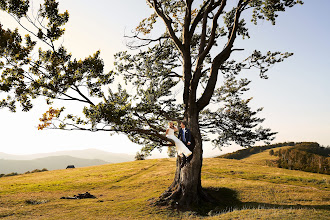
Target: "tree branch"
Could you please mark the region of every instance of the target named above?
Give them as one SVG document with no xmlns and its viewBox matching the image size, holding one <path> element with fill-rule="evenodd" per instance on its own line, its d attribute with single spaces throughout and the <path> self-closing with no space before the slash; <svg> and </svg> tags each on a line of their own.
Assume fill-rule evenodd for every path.
<svg viewBox="0 0 330 220">
<path fill-rule="evenodd" d="M 202 6 L 197 15 L 193 21 L 190 29 L 190 36 L 192 37 L 195 32 L 195 30 L 199 22 L 202 20 L 205 8 L 207 7 L 211 0 L 207 0 Z"/>
<path fill-rule="evenodd" d="M 132 42 L 132 45 L 128 45 L 127 43 L 127 46 L 131 49 L 138 49 L 142 47 L 147 46 L 154 42 L 158 42 L 161 43 L 161 40 L 166 39 L 170 38 L 168 37 L 170 36 L 162 36 L 156 39 L 144 38 L 139 37 L 138 34 L 133 35 L 135 36 L 130 36 L 124 35 L 124 37 L 128 38 L 135 39 L 146 42 L 137 46 L 134 46 Z"/>
<path fill-rule="evenodd" d="M 88 102 L 86 103 L 88 103 L 93 106 L 94 106 L 94 103 L 81 92 L 78 87 L 74 85 L 74 87 L 72 89 L 74 90 Z"/>
<path fill-rule="evenodd" d="M 172 27 L 172 23 L 171 19 L 166 16 L 162 10 L 160 10 L 160 8 L 159 4 L 157 0 L 147 0 L 147 3 L 153 7 L 156 12 L 158 16 L 162 18 L 165 24 L 167 29 L 170 36 L 173 40 L 175 44 L 181 53 L 184 54 L 184 50 L 182 42 L 179 39 L 176 35 Z"/>
<path fill-rule="evenodd" d="M 201 40 L 199 51 L 199 55 L 198 55 L 195 73 L 192 82 L 192 88 L 196 91 L 200 79 L 202 75 L 202 65 L 205 59 L 205 58 L 210 51 L 213 46 L 214 46 L 214 42 L 216 35 L 216 31 L 218 24 L 217 24 L 219 17 L 223 11 L 227 0 L 221 0 L 221 5 L 220 4 L 220 0 L 217 5 L 220 5 L 220 6 L 217 12 L 213 18 L 211 33 L 211 35 L 209 39 L 207 47 L 205 48 L 206 41 L 207 23 L 208 15 L 211 11 L 211 6 L 216 6 L 216 5 L 212 5 L 212 0 L 211 3 L 204 14 L 203 18 L 203 22 Z"/>
<path fill-rule="evenodd" d="M 201 40 L 201 44 L 198 58 L 197 67 L 201 65 L 203 62 L 205 58 L 210 51 L 211 49 L 214 45 L 214 41 L 216 37 L 216 30 L 218 26 L 217 22 L 218 22 L 219 17 L 223 11 L 227 0 L 222 0 L 221 3 L 221 5 L 218 10 L 216 14 L 214 15 L 212 24 L 211 35 L 210 35 L 207 47 L 204 50 L 206 38 L 206 30 L 207 26 L 206 25 L 206 21 L 204 21 L 204 20 L 208 19 L 205 17 L 203 18 L 203 30 L 204 32 Z M 205 22 L 205 27 L 204 25 Z"/>
<path fill-rule="evenodd" d="M 215 87 L 216 84 L 219 71 L 219 68 L 223 62 L 224 62 L 230 57 L 232 50 L 233 44 L 236 38 L 237 34 L 239 19 L 244 8 L 249 2 L 249 1 L 244 2 L 244 0 L 240 0 L 237 5 L 233 29 L 232 30 L 228 41 L 225 47 L 214 59 L 212 63 L 212 67 L 210 73 L 210 77 L 207 84 L 203 94 L 197 102 L 197 104 L 199 111 L 200 111 L 206 107 L 209 103 L 212 97 Z"/>
</svg>

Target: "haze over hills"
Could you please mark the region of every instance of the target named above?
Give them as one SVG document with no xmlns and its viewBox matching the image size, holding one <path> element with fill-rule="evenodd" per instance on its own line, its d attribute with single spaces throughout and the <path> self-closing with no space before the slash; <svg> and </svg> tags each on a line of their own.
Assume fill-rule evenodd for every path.
<svg viewBox="0 0 330 220">
<path fill-rule="evenodd" d="M 6 174 L 14 172 L 20 173 L 24 173 L 28 171 L 32 171 L 36 169 L 41 169 L 45 168 L 48 170 L 65 169 L 69 165 L 73 165 L 76 167 L 83 167 L 106 164 L 110 163 L 99 159 L 87 159 L 77 158 L 69 156 L 50 156 L 52 157 L 47 157 L 30 160 L 12 160 L 0 159 L 0 174 Z"/>
<path fill-rule="evenodd" d="M 6 174 L 14 172 L 22 173 L 36 169 L 41 169 L 45 168 L 49 170 L 65 169 L 67 165 L 73 165 L 76 167 L 84 167 L 88 166 L 101 165 L 109 163 L 117 163 L 124 162 L 133 161 L 135 155 L 131 155 L 122 153 L 113 153 L 99 150 L 95 149 L 87 149 L 85 150 L 61 151 L 56 152 L 48 153 L 25 155 L 15 155 L 3 153 L 0 152 L 0 174 Z"/>
<path fill-rule="evenodd" d="M 116 163 L 132 161 L 134 160 L 135 155 L 126 154 L 122 153 L 113 153 L 99 150 L 95 149 L 86 149 L 84 150 L 60 151 L 56 152 L 46 153 L 37 154 L 23 155 L 17 155 L 2 153 L 0 151 L 0 159 L 13 160 L 32 160 L 40 158 L 59 156 L 68 156 L 85 159 L 97 159 L 112 163 Z"/>
</svg>

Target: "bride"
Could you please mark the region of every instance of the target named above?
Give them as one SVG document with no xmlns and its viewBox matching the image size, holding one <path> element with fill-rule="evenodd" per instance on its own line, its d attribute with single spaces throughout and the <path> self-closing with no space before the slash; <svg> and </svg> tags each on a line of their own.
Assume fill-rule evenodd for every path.
<svg viewBox="0 0 330 220">
<path fill-rule="evenodd" d="M 173 140 L 175 142 L 176 150 L 181 157 L 186 156 L 184 157 L 189 157 L 192 153 L 185 145 L 184 143 L 175 136 L 174 132 L 178 131 L 178 129 L 179 128 L 175 127 L 173 122 L 169 122 L 169 126 L 167 130 L 166 131 L 166 137 Z"/>
</svg>

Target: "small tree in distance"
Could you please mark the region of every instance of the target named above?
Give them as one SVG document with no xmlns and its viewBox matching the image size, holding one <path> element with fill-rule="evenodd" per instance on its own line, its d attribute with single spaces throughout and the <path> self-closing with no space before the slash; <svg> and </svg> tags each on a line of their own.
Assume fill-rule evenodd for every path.
<svg viewBox="0 0 330 220">
<path fill-rule="evenodd" d="M 212 143 L 216 146 L 225 146 L 234 142 L 244 147 L 251 146 L 257 141 L 271 141 L 276 133 L 259 125 L 265 120 L 256 116 L 262 109 L 252 110 L 249 106 L 250 99 L 241 98 L 250 83 L 248 79 L 239 77 L 240 72 L 246 69 L 258 68 L 261 78 L 267 78 L 266 73 L 269 67 L 290 57 L 293 53 L 263 52 L 256 50 L 242 61 L 230 59 L 233 53 L 244 50 L 233 46 L 238 37 L 249 38 L 249 32 L 243 14 L 250 11 L 252 15 L 251 22 L 257 24 L 259 20 L 268 20 L 275 24 L 278 13 L 303 2 L 296 0 L 239 0 L 234 3 L 224 0 L 146 0 L 147 3 L 155 12 L 139 23 L 128 49 L 140 49 L 132 54 L 126 51 L 115 54 L 115 69 L 105 74 L 99 51 L 83 60 L 77 60 L 60 44 L 56 43 L 64 34 L 63 26 L 69 19 L 68 11 L 60 14 L 56 0 L 46 0 L 34 18 L 28 15 L 29 1 L 22 0 L 10 1 L 0 1 L 0 8 L 8 13 L 30 33 L 23 39 L 17 30 L 5 30 L 0 25 L 0 68 L 1 72 L 0 91 L 8 95 L 0 102 L 0 106 L 15 111 L 17 101 L 21 106 L 23 111 L 29 111 L 33 106 L 32 99 L 41 96 L 46 97 L 47 103 L 51 105 L 53 100 L 61 100 L 78 102 L 86 104 L 81 113 L 72 113 L 64 114 L 64 108 L 50 108 L 41 119 L 40 129 L 47 128 L 73 130 L 104 131 L 126 134 L 132 142 L 144 145 L 140 155 L 148 155 L 153 149 L 168 145 L 171 141 L 164 134 L 168 120 L 186 121 L 193 135 L 193 157 L 190 163 L 182 168 L 178 164 L 173 184 L 159 197 L 158 204 L 174 204 L 184 208 L 190 208 L 203 202 L 213 200 L 203 191 L 201 180 L 203 142 L 213 136 Z M 155 25 L 161 21 L 167 29 L 157 38 L 148 38 Z M 44 42 L 48 46 L 46 50 L 39 48 L 37 56 L 33 56 L 37 42 Z M 123 79 L 126 83 L 115 87 L 113 83 L 116 78 Z M 179 100 L 175 93 L 182 85 L 183 93 Z M 123 86 L 130 86 L 134 92 L 130 93 Z M 30 24 L 30 30 L 23 24 L 22 20 Z"/>
</svg>

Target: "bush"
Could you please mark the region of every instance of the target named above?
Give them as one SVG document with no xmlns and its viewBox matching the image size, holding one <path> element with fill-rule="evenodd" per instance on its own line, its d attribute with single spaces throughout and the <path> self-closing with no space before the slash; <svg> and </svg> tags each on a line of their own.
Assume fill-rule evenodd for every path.
<svg viewBox="0 0 330 220">
<path fill-rule="evenodd" d="M 135 160 L 145 160 L 145 155 L 142 153 L 137 152 L 135 158 Z"/>
<path fill-rule="evenodd" d="M 175 157 L 176 156 L 176 152 L 175 147 L 171 146 L 169 146 L 167 152 L 168 156 L 171 158 Z"/>
<path fill-rule="evenodd" d="M 269 152 L 269 153 L 272 157 L 274 154 L 274 150 L 272 148 Z"/>
<path fill-rule="evenodd" d="M 4 177 L 15 176 L 19 174 L 17 172 L 14 172 L 4 175 Z"/>
<path fill-rule="evenodd" d="M 42 170 L 38 169 L 36 169 L 32 171 L 28 171 L 23 174 L 26 174 L 32 173 L 43 172 L 48 171 L 48 169 L 44 168 Z"/>
<path fill-rule="evenodd" d="M 31 173 L 43 172 L 39 169 L 34 169 L 36 170 L 32 170 Z"/>
</svg>

